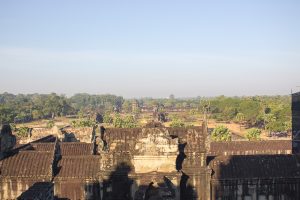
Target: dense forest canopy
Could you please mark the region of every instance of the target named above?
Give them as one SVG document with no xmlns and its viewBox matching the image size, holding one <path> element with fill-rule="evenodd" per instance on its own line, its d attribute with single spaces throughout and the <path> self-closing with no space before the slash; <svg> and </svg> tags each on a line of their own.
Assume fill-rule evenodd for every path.
<svg viewBox="0 0 300 200">
<path fill-rule="evenodd" d="M 8 93 L 4 93 L 0 95 L 0 124 L 24 122 L 40 119 L 48 119 L 60 116 L 79 115 L 100 113 L 102 114 L 116 112 L 132 113 L 133 103 L 135 102 L 139 108 L 149 108 L 149 110 L 157 109 L 158 111 L 167 112 L 173 109 L 181 109 L 182 112 L 188 112 L 192 115 L 196 113 L 199 114 L 206 114 L 212 119 L 219 121 L 232 121 L 245 124 L 251 127 L 257 127 L 272 131 L 283 131 L 290 130 L 291 124 L 291 96 L 264 96 L 242 97 L 227 97 L 223 96 L 207 98 L 203 97 L 189 98 L 175 98 L 173 94 L 168 98 L 154 99 L 156 98 L 124 99 L 123 97 L 109 94 L 105 95 L 92 95 L 84 93 L 76 94 L 69 98 L 63 95 L 59 95 L 54 93 L 48 94 L 20 94 L 16 95 Z"/>
<path fill-rule="evenodd" d="M 123 98 L 118 96 L 112 95 L 97 95 L 81 94 L 77 94 L 69 98 L 63 95 L 58 95 L 54 93 L 48 94 L 27 94 L 29 95 L 20 94 L 16 95 L 7 93 L 2 93 L 4 94 L 0 94 L 0 123 L 24 122 L 39 119 L 44 119 L 53 118 L 59 116 L 76 115 L 80 113 L 84 113 L 95 112 L 119 110 L 124 102 Z"/>
</svg>

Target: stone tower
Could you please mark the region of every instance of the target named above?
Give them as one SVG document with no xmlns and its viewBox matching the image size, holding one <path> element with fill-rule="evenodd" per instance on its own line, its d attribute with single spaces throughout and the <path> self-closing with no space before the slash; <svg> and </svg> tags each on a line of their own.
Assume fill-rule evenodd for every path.
<svg viewBox="0 0 300 200">
<path fill-rule="evenodd" d="M 15 146 L 16 142 L 16 138 L 12 133 L 12 131 L 10 125 L 3 125 L 1 130 L 0 139 L 0 159 L 1 159 L 6 156 L 7 152 L 13 148 Z"/>
</svg>

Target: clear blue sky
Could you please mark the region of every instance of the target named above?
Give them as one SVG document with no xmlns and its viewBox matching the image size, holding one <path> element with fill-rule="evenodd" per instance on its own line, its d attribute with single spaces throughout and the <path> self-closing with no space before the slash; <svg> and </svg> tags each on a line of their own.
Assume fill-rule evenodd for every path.
<svg viewBox="0 0 300 200">
<path fill-rule="evenodd" d="M 0 92 L 25 93 L 46 93 L 53 92 L 70 95 L 80 92 L 98 94 L 109 93 L 132 97 L 150 96 L 155 97 L 166 97 L 173 93 L 178 97 L 228 95 L 289 94 L 291 89 L 297 90 L 296 86 L 300 84 L 300 0 L 250 0 L 246 1 L 216 0 L 201 1 L 153 0 L 120 1 L 110 0 L 105 1 L 45 0 L 0 0 Z"/>
</svg>

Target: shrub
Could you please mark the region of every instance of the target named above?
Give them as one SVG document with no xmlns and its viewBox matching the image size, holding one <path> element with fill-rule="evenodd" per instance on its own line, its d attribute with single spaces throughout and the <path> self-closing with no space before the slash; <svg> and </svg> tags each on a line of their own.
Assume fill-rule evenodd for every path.
<svg viewBox="0 0 300 200">
<path fill-rule="evenodd" d="M 10 123 L 10 125 L 12 132 L 13 132 L 17 131 L 16 124 L 14 123 Z"/>
<path fill-rule="evenodd" d="M 16 129 L 16 135 L 20 137 L 27 137 L 29 133 L 30 129 L 31 128 L 25 127 L 20 127 Z"/>
<path fill-rule="evenodd" d="M 79 120 L 75 120 L 71 121 L 71 125 L 76 128 L 83 127 L 95 127 L 97 125 L 96 121 L 88 119 L 81 119 Z"/>
<path fill-rule="evenodd" d="M 105 123 L 109 123 L 109 124 L 113 123 L 113 119 L 110 115 L 109 113 L 106 113 L 103 118 L 103 122 Z"/>
<path fill-rule="evenodd" d="M 119 128 L 134 128 L 138 126 L 136 121 L 133 116 L 129 115 L 130 116 L 126 116 L 123 118 L 118 114 L 114 117 L 113 122 L 114 127 Z"/>
<path fill-rule="evenodd" d="M 228 128 L 222 125 L 218 126 L 212 131 L 212 132 L 211 136 L 212 140 L 217 141 L 230 141 L 231 139 L 231 133 Z"/>
<path fill-rule="evenodd" d="M 47 128 L 52 128 L 55 124 L 56 123 L 52 120 L 49 120 L 47 123 Z"/>
<path fill-rule="evenodd" d="M 185 127 L 185 124 L 179 119 L 173 119 L 170 125 L 170 127 Z"/>
<path fill-rule="evenodd" d="M 246 135 L 246 138 L 249 140 L 258 140 L 260 139 L 261 131 L 262 130 L 255 128 L 251 128 L 253 129 L 249 129 Z"/>
</svg>

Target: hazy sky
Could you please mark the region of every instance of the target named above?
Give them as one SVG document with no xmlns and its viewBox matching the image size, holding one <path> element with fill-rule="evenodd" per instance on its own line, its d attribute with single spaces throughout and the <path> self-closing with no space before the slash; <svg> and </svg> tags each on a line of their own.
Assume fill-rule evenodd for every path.
<svg viewBox="0 0 300 200">
<path fill-rule="evenodd" d="M 14 0 L 0 0 L 0 92 L 25 93 L 46 93 L 53 92 L 70 95 L 80 92 L 98 94 L 109 93 L 132 97 L 152 96 L 157 97 L 166 97 L 173 94 L 178 97 L 232 95 L 289 94 L 291 89 L 297 90 L 296 86 L 300 86 L 300 0 L 256 0 L 241 1 L 221 0 L 194 1 L 184 0 L 119 0 L 96 1 L 55 0 L 48 1 Z"/>
</svg>

